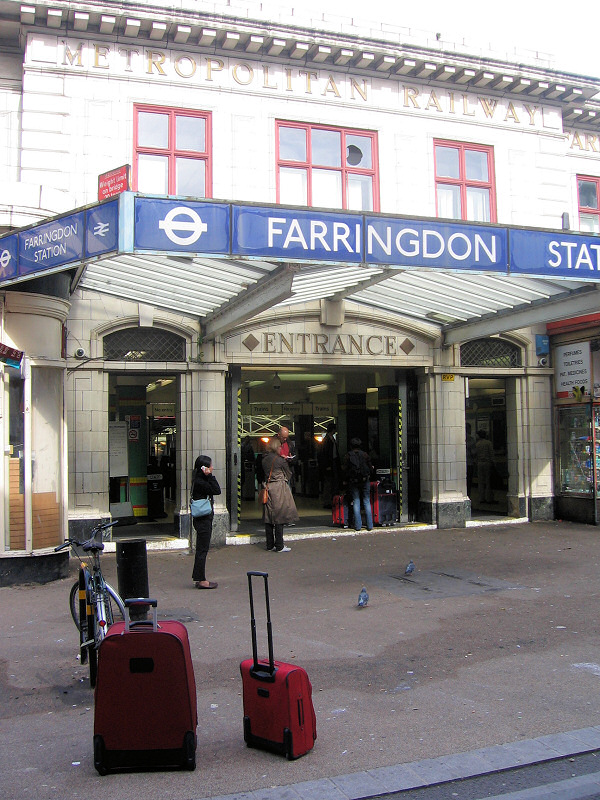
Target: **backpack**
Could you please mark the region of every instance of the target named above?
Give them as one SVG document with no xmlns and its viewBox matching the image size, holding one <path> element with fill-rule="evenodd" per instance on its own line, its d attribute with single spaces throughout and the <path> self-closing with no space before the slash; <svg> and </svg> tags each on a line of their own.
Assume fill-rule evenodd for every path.
<svg viewBox="0 0 600 800">
<path fill-rule="evenodd" d="M 348 478 L 350 483 L 361 485 L 368 481 L 370 474 L 370 469 L 362 451 L 351 450 L 348 454 Z"/>
</svg>

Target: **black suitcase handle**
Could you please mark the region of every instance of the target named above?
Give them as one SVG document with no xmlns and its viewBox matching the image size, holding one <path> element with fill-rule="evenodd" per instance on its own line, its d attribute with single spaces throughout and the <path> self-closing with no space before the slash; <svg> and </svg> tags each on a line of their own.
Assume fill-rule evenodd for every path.
<svg viewBox="0 0 600 800">
<path fill-rule="evenodd" d="M 266 681 L 274 682 L 277 669 L 274 662 L 272 631 L 272 626 L 270 614 L 270 605 L 268 587 L 268 573 L 253 571 L 247 571 L 251 619 L 251 631 L 253 658 L 253 665 L 250 670 L 250 674 L 256 679 Z M 269 660 L 268 666 L 258 662 L 257 644 L 256 623 L 254 609 L 252 577 L 262 577 L 264 581 L 266 609 L 267 623 L 267 633 Z"/>
</svg>

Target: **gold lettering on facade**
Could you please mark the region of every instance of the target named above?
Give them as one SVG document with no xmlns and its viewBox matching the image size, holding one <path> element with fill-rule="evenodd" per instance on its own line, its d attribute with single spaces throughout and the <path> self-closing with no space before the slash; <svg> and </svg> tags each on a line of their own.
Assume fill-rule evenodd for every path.
<svg viewBox="0 0 600 800">
<path fill-rule="evenodd" d="M 381 355 L 383 348 L 383 336 L 368 336 L 366 343 L 366 348 L 368 353 L 372 355 Z M 379 349 L 373 349 L 373 341 L 379 344 Z"/>
<path fill-rule="evenodd" d="M 449 92 L 448 94 L 449 98 L 449 113 L 453 114 L 456 113 L 455 110 L 455 96 L 453 92 Z"/>
<path fill-rule="evenodd" d="M 463 100 L 463 115 L 468 116 L 475 116 L 475 112 L 474 110 L 470 110 L 469 105 L 469 97 L 470 96 L 462 94 Z"/>
<path fill-rule="evenodd" d="M 331 352 L 332 354 L 339 353 L 344 354 L 348 354 L 345 348 L 340 335 L 336 335 L 333 346 Z"/>
<path fill-rule="evenodd" d="M 80 43 L 77 49 L 74 53 L 70 50 L 69 45 L 63 42 L 65 48 L 63 61 L 63 65 L 67 65 L 67 60 L 71 66 L 75 66 L 82 67 L 82 50 L 84 44 Z"/>
<path fill-rule="evenodd" d="M 314 354 L 319 354 L 320 353 L 327 354 L 327 350 L 326 347 L 328 339 L 328 334 L 313 334 L 314 340 Z"/>
<path fill-rule="evenodd" d="M 249 85 L 253 80 L 254 75 L 254 71 L 250 65 L 244 63 L 234 65 L 232 72 L 232 75 L 235 81 L 240 85 Z M 239 72 L 241 69 L 246 71 L 245 77 L 240 76 Z"/>
<path fill-rule="evenodd" d="M 167 76 L 162 66 L 165 62 L 166 55 L 161 51 L 147 50 L 147 73 L 151 75 L 155 67 L 158 75 Z"/>
<path fill-rule="evenodd" d="M 531 107 L 527 104 L 523 104 L 523 106 L 529 116 L 529 123 L 531 126 L 535 125 L 535 115 L 538 110 L 538 106 Z"/>
<path fill-rule="evenodd" d="M 269 83 L 270 76 L 269 71 L 269 66 L 265 65 L 263 68 L 263 88 L 268 89 L 277 90 L 278 88 L 277 84 L 273 85 Z"/>
<path fill-rule="evenodd" d="M 280 347 L 279 349 L 281 353 L 284 347 L 290 353 L 294 353 L 293 340 L 293 334 L 291 334 L 289 340 L 285 336 L 284 334 L 280 334 Z"/>
<path fill-rule="evenodd" d="M 485 116 L 490 119 L 494 117 L 493 116 L 497 106 L 497 99 L 494 99 L 482 97 L 477 97 L 483 109 Z"/>
<path fill-rule="evenodd" d="M 139 55 L 139 50 L 135 49 L 126 48 L 118 50 L 119 55 L 125 55 L 125 64 L 126 62 L 125 71 L 128 72 L 132 72 L 132 54 Z"/>
<path fill-rule="evenodd" d="M 419 91 L 414 87 L 410 87 L 404 86 L 404 107 L 409 107 L 411 103 L 413 108 L 420 109 L 417 99 L 419 95 Z"/>
<path fill-rule="evenodd" d="M 509 102 L 506 114 L 504 121 L 508 121 L 510 117 L 516 124 L 521 124 L 514 106 L 512 102 Z"/>
<path fill-rule="evenodd" d="M 351 95 L 352 99 L 356 99 L 355 89 L 365 102 L 367 101 L 367 82 L 364 78 L 362 81 L 362 89 L 358 82 L 355 78 L 351 77 L 350 79 L 351 91 Z"/>
<path fill-rule="evenodd" d="M 597 135 L 585 134 L 585 149 L 590 151 L 590 149 L 594 152 L 599 152 L 599 141 Z"/>
<path fill-rule="evenodd" d="M 363 349 L 362 336 L 358 336 L 358 340 L 354 335 L 350 334 L 349 338 L 350 342 L 349 343 L 350 347 L 349 351 L 351 355 L 354 351 L 358 354 L 363 355 Z"/>
<path fill-rule="evenodd" d="M 303 354 L 307 354 L 307 340 L 310 340 L 310 334 L 304 333 L 299 333 L 298 336 L 302 343 L 301 348 L 301 353 Z"/>
<path fill-rule="evenodd" d="M 286 91 L 293 91 L 292 82 L 292 72 L 291 68 L 285 68 L 286 78 Z"/>
<path fill-rule="evenodd" d="M 221 59 L 215 58 L 207 58 L 207 70 L 206 81 L 213 81 L 213 72 L 218 72 L 224 70 L 224 63 Z"/>
<path fill-rule="evenodd" d="M 312 71 L 304 70 L 300 70 L 299 73 L 300 76 L 306 76 L 305 93 L 312 94 L 312 78 L 317 79 L 317 73 Z"/>
<path fill-rule="evenodd" d="M 109 51 L 109 47 L 107 46 L 95 44 L 94 49 L 94 68 L 109 69 L 108 57 Z"/>
<path fill-rule="evenodd" d="M 443 110 L 437 97 L 435 90 L 432 90 L 425 106 L 425 110 L 429 110 L 431 106 L 435 107 L 439 113 L 443 113 Z"/>
<path fill-rule="evenodd" d="M 338 89 L 333 76 L 330 74 L 326 85 L 322 95 L 325 96 L 330 92 L 334 94 L 338 98 L 341 96 Z"/>
<path fill-rule="evenodd" d="M 183 78 L 191 78 L 195 74 L 197 67 L 195 60 L 190 56 L 180 56 L 175 60 L 174 64 L 174 68 L 178 75 Z M 182 62 L 187 62 L 188 66 L 186 71 L 183 71 L 182 66 Z"/>
<path fill-rule="evenodd" d="M 275 340 L 275 334 L 267 332 L 263 334 L 263 352 L 268 353 L 276 353 L 274 338 Z"/>
<path fill-rule="evenodd" d="M 578 148 L 580 150 L 584 151 L 584 146 L 581 140 L 581 138 L 578 132 L 573 132 L 570 147 L 570 149 Z"/>
<path fill-rule="evenodd" d="M 396 341 L 396 337 L 392 336 L 385 336 L 385 349 L 386 355 L 396 355 L 397 353 L 396 346 L 397 342 Z"/>
</svg>

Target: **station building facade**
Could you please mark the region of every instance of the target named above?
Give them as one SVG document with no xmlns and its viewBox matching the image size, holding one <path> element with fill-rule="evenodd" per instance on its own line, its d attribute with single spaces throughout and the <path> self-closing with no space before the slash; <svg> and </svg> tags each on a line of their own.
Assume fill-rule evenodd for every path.
<svg viewBox="0 0 600 800">
<path fill-rule="evenodd" d="M 283 19 L 253 3 L 215 13 L 212 5 L 190 0 L 177 11 L 152 5 L 52 3 L 0 4 L 6 38 L 0 41 L 0 126 L 0 234 L 97 203 L 99 176 L 128 164 L 129 189 L 141 196 L 248 204 L 273 210 L 271 234 L 308 247 L 300 228 L 282 228 L 286 215 L 313 207 L 339 212 L 336 246 L 351 252 L 353 214 L 400 215 L 413 223 L 393 246 L 420 259 L 416 270 L 348 266 L 335 258 L 321 222 L 310 227 L 311 243 L 328 251 L 326 269 L 302 257 L 265 264 L 257 257 L 225 259 L 148 249 L 144 257 L 90 258 L 64 269 L 44 269 L 67 244 L 68 234 L 30 237 L 30 274 L 2 286 L 2 343 L 25 354 L 19 368 L 3 366 L 4 503 L 0 509 L 6 554 L 39 553 L 128 502 L 135 517 L 149 518 L 149 463 L 156 457 L 176 536 L 189 536 L 188 496 L 193 461 L 200 452 L 211 454 L 224 492 L 216 507 L 215 537 L 222 541 L 254 515 L 240 449 L 245 436 L 259 452 L 261 439 L 287 424 L 301 449 L 297 491 L 324 511 L 318 445 L 333 422 L 341 452 L 357 434 L 398 485 L 401 522 L 430 522 L 442 528 L 465 525 L 474 515 L 496 513 L 533 520 L 553 518 L 556 492 L 554 416 L 555 374 L 549 349 L 539 349 L 550 321 L 597 310 L 598 250 L 567 245 L 553 254 L 572 270 L 573 280 L 541 280 L 423 272 L 446 246 L 459 262 L 466 249 L 462 234 L 443 244 L 434 223 L 439 219 L 561 232 L 599 233 L 600 151 L 600 80 L 555 71 L 538 56 L 529 64 L 418 36 L 382 21 L 368 29 L 349 18 Z M 493 442 L 496 458 L 494 508 L 469 483 L 466 437 L 482 429 Z M 186 227 L 174 215 L 160 222 L 173 241 L 186 238 Z M 548 312 L 535 309 L 553 294 L 557 299 Z"/>
</svg>

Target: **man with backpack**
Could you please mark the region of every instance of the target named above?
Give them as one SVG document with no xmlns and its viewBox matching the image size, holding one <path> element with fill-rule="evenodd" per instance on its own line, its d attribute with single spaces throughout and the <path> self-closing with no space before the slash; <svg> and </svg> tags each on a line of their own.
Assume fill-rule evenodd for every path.
<svg viewBox="0 0 600 800">
<path fill-rule="evenodd" d="M 362 443 L 359 438 L 353 438 L 350 443 L 351 447 L 345 457 L 343 467 L 346 483 L 348 487 L 348 492 L 352 500 L 355 530 L 360 531 L 362 526 L 361 509 L 361 499 L 365 512 L 367 530 L 372 530 L 373 526 L 372 512 L 370 500 L 370 480 L 372 467 L 369 455 L 361 449 Z"/>
</svg>

